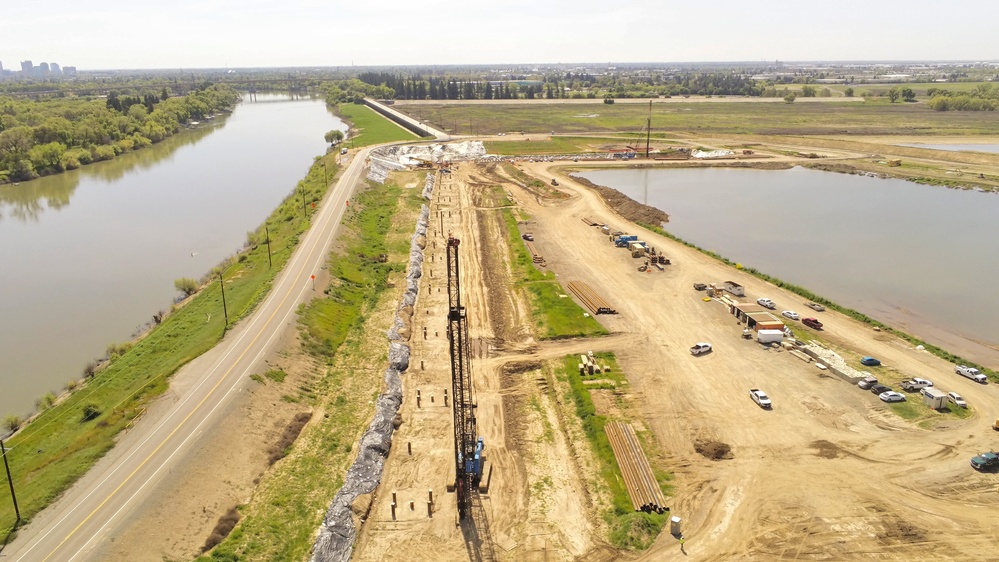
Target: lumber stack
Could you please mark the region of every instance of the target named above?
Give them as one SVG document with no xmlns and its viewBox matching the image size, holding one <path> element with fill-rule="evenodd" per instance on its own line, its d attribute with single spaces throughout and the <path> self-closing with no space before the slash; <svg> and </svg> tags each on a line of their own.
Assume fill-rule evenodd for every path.
<svg viewBox="0 0 999 562">
<path fill-rule="evenodd" d="M 597 222 L 593 220 L 588 217 L 584 217 L 580 220 L 589 226 L 600 226 L 602 223 Z"/>
<path fill-rule="evenodd" d="M 527 247 L 532 256 L 532 261 L 537 264 L 545 264 L 545 261 L 543 257 L 537 249 L 532 241 L 527 241 L 526 244 Z"/>
<path fill-rule="evenodd" d="M 663 513 L 669 509 L 665 504 L 665 499 L 631 424 L 620 422 L 610 422 L 604 427 L 619 466 L 635 510 L 639 511 Z"/>
<path fill-rule="evenodd" d="M 583 282 L 579 281 L 572 281 L 568 283 L 567 288 L 589 309 L 592 314 L 617 314 L 616 310 L 611 307 L 608 303 L 589 286 Z"/>
</svg>

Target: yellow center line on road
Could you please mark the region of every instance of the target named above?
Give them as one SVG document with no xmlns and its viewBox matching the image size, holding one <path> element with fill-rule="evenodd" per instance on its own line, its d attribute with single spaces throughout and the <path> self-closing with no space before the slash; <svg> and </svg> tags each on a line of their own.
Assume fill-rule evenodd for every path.
<svg viewBox="0 0 999 562">
<path fill-rule="evenodd" d="M 265 331 L 293 292 L 294 284 L 281 299 L 281 301 L 240 355 L 234 360 L 229 368 L 194 408 L 170 433 L 106 498 L 71 531 L 65 537 L 41 562 L 46 562 L 71 538 L 87 523 L 143 468 L 190 419 L 201 408 L 228 377 Z M 309 255 L 298 271 L 298 276 L 304 272 L 315 251 L 320 245 L 316 244 L 308 253 Z M 332 225 L 335 221 L 329 220 L 326 226 Z"/>
</svg>

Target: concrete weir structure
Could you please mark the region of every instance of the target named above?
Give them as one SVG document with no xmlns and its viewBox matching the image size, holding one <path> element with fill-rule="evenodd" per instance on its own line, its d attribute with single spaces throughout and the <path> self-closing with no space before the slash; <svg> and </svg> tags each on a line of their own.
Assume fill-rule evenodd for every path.
<svg viewBox="0 0 999 562">
<path fill-rule="evenodd" d="M 432 136 L 439 140 L 450 140 L 450 136 L 445 132 L 435 129 L 400 112 L 393 109 L 384 103 L 378 101 L 371 98 L 364 98 L 365 105 L 408 130 L 420 136 Z"/>
</svg>

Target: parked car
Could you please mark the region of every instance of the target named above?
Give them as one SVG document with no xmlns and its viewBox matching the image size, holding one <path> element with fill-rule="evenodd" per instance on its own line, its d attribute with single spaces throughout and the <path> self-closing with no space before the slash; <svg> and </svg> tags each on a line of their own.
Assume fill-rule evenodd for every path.
<svg viewBox="0 0 999 562">
<path fill-rule="evenodd" d="M 921 390 L 925 388 L 932 387 L 933 383 L 925 379 L 918 378 L 914 378 L 909 380 L 901 382 L 901 389 L 908 391 L 914 391 Z"/>
<path fill-rule="evenodd" d="M 884 391 L 886 392 L 879 393 L 879 397 L 882 401 L 890 403 L 893 402 L 899 402 L 906 401 L 906 397 L 898 392 L 892 391 Z"/>
<path fill-rule="evenodd" d="M 768 396 L 761 390 L 757 389 L 750 389 L 750 393 L 751 397 L 761 408 L 768 409 L 772 409 L 772 403 Z"/>
<path fill-rule="evenodd" d="M 703 283 L 693 283 L 693 288 L 698 291 L 702 291 L 706 289 L 707 285 Z"/>
<path fill-rule="evenodd" d="M 775 309 L 776 305 L 771 299 L 762 297 L 757 299 L 757 303 L 762 306 L 769 309 Z"/>
<path fill-rule="evenodd" d="M 886 392 L 893 391 L 890 387 L 882 384 L 876 383 L 870 387 L 870 391 L 874 394 L 879 395 Z"/>
<path fill-rule="evenodd" d="M 970 462 L 971 466 L 977 470 L 981 471 L 994 468 L 999 467 L 999 455 L 992 451 L 988 452 L 982 453 L 972 458 Z"/>
<path fill-rule="evenodd" d="M 880 366 L 881 362 L 877 359 L 869 356 L 864 356 L 860 361 L 862 365 L 869 366 Z"/>
<path fill-rule="evenodd" d="M 808 317 L 803 319 L 802 320 L 802 324 L 811 328 L 818 330 L 822 329 L 823 325 L 820 321 L 814 318 Z"/>
<path fill-rule="evenodd" d="M 858 382 L 858 387 L 865 390 L 869 389 L 878 383 L 877 378 L 872 376 L 868 376 Z"/>
<path fill-rule="evenodd" d="M 800 317 L 798 313 L 793 311 L 787 310 L 786 310 L 781 313 L 784 317 L 794 320 L 799 320 Z"/>
<path fill-rule="evenodd" d="M 694 356 L 710 352 L 713 349 L 710 343 L 699 342 L 690 348 L 690 353 Z"/>
<path fill-rule="evenodd" d="M 822 312 L 826 310 L 825 309 L 823 305 L 813 302 L 806 302 L 805 305 L 810 308 L 818 312 Z"/>
<path fill-rule="evenodd" d="M 532 233 L 524 233 L 522 236 L 523 239 L 527 241 L 534 241 L 534 238 Z"/>
<path fill-rule="evenodd" d="M 966 402 L 961 395 L 955 392 L 948 392 L 947 395 L 948 402 L 949 402 L 960 408 L 966 408 L 968 407 Z"/>
<path fill-rule="evenodd" d="M 963 365 L 959 365 L 955 367 L 955 373 L 983 384 L 987 382 L 987 377 L 977 369 Z"/>
</svg>

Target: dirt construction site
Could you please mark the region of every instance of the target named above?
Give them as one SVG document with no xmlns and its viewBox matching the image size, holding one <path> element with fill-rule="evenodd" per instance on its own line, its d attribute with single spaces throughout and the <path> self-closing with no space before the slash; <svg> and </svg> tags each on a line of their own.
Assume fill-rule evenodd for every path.
<svg viewBox="0 0 999 562">
<path fill-rule="evenodd" d="M 836 312 L 813 313 L 825 326 L 813 338 L 853 362 L 860 355 L 878 356 L 884 364 L 878 375 L 889 381 L 925 376 L 964 396 L 974 412 L 966 418 L 929 411 L 908 422 L 878 398 L 782 348 L 742 338 L 743 326 L 725 305 L 691 285 L 732 280 L 746 287 L 745 303 L 765 295 L 784 308 L 806 310 L 799 297 L 631 223 L 595 192 L 564 175 L 551 163 L 520 163 L 520 171 L 547 184 L 557 178 L 558 191 L 527 188 L 496 163 L 462 162 L 439 176 L 432 200 L 422 280 L 409 331 L 410 367 L 403 377 L 403 403 L 380 487 L 353 504 L 358 530 L 353 560 L 724 560 L 739 559 L 870 560 L 999 559 L 999 478 L 970 469 L 968 458 L 997 446 L 990 418 L 999 403 L 996 388 L 956 376 L 952 364 Z M 593 385 L 590 394 L 598 414 L 634 427 L 653 470 L 672 474 L 665 498 L 668 516 L 679 518 L 680 534 L 671 534 L 670 522 L 645 550 L 619 549 L 610 538 L 608 490 L 596 456 L 584 434 L 565 375 L 565 357 L 613 352 L 625 382 Z M 484 472 L 469 515 L 459 525 L 454 492 L 447 491 L 455 476 L 447 287 L 446 244 L 449 234 L 459 240 L 461 299 L 466 308 L 477 430 L 484 442 Z M 533 233 L 533 246 L 571 299 L 568 282 L 582 282 L 617 312 L 595 315 L 610 335 L 588 338 L 540 340 L 528 295 L 514 275 L 509 240 Z M 614 245 L 595 223 L 636 234 L 669 258 L 670 265 L 639 272 L 642 262 Z M 771 410 L 760 408 L 748 395 L 751 388 L 763 389 L 774 403 Z M 697 342 L 711 342 L 714 351 L 695 356 L 688 349 Z M 513 237 L 503 208 L 521 218 Z"/>
</svg>

